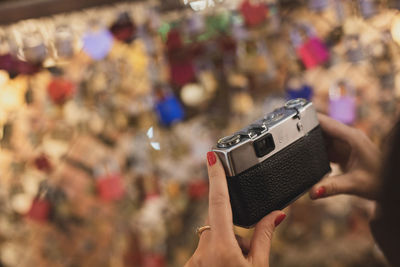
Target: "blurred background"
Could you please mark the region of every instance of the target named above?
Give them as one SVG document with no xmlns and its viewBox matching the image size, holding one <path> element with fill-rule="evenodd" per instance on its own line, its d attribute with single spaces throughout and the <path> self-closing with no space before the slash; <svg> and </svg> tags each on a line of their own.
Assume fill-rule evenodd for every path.
<svg viewBox="0 0 400 267">
<path fill-rule="evenodd" d="M 207 210 L 208 183 L 204 156 L 218 139 L 243 127 L 293 98 L 302 97 L 313 101 L 319 111 L 364 131 L 380 146 L 399 113 L 400 81 L 400 0 L 154 0 L 148 1 L 78 0 L 1 0 L 0 8 L 0 266 L 142 266 L 146 267 L 183 266 L 197 246 L 196 227 L 203 225 Z M 312 202 L 306 194 L 287 209 L 288 217 L 276 232 L 272 247 L 271 266 L 387 266 L 370 234 L 368 222 L 373 204 L 347 195 Z M 248 230 L 236 229 L 243 236 L 251 235 Z M 336 166 L 332 166 L 334 174 L 340 172 Z"/>
</svg>

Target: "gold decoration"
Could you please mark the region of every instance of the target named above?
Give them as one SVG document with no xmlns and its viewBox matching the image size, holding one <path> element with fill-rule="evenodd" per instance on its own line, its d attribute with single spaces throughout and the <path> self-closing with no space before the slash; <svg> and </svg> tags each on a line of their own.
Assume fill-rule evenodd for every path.
<svg viewBox="0 0 400 267">
<path fill-rule="evenodd" d="M 24 77 L 19 77 L 13 80 L 9 80 L 1 86 L 0 91 L 0 110 L 6 111 L 12 111 L 16 110 L 21 107 L 24 103 L 24 96 L 27 89 L 27 79 Z"/>
</svg>

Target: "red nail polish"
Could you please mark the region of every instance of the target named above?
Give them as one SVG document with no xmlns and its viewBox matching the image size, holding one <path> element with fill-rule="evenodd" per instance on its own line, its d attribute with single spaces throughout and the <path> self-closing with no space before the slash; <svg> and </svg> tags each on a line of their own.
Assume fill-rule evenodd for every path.
<svg viewBox="0 0 400 267">
<path fill-rule="evenodd" d="M 315 198 L 320 198 L 325 195 L 326 190 L 325 187 L 321 187 L 316 190 Z"/>
<path fill-rule="evenodd" d="M 280 214 L 275 220 L 275 227 L 276 227 L 286 218 L 286 214 Z"/>
<path fill-rule="evenodd" d="M 213 166 L 216 162 L 216 157 L 214 152 L 208 152 L 207 154 L 207 158 L 209 166 Z"/>
</svg>

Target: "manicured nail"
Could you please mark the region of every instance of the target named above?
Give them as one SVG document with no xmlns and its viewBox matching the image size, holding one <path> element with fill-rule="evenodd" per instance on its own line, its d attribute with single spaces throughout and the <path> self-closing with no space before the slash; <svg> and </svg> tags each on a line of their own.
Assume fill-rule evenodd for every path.
<svg viewBox="0 0 400 267">
<path fill-rule="evenodd" d="M 216 157 L 214 152 L 208 152 L 207 154 L 207 158 L 209 166 L 213 166 L 216 162 Z"/>
<path fill-rule="evenodd" d="M 320 198 L 324 196 L 326 192 L 326 191 L 325 187 L 321 187 L 317 189 L 315 194 L 315 198 Z"/>
<path fill-rule="evenodd" d="M 275 227 L 276 227 L 286 218 L 286 214 L 282 213 L 284 214 L 281 214 L 276 218 L 274 224 L 275 222 Z"/>
</svg>

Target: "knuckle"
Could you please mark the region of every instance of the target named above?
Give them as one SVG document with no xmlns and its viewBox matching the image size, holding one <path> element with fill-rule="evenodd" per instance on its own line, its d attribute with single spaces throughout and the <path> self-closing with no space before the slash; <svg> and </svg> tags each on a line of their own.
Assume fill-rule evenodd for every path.
<svg viewBox="0 0 400 267">
<path fill-rule="evenodd" d="M 332 181 L 329 185 L 327 192 L 328 191 L 327 193 L 330 195 L 338 193 L 338 186 L 336 181 Z"/>
<path fill-rule="evenodd" d="M 261 232 L 262 236 L 267 240 L 271 240 L 273 235 L 274 230 L 274 226 L 273 222 L 267 221 L 265 221 L 261 227 L 262 231 Z"/>
<path fill-rule="evenodd" d="M 267 240 L 272 240 L 273 232 L 273 228 L 270 226 L 266 228 L 265 227 L 263 233 L 264 235 Z"/>
<path fill-rule="evenodd" d="M 357 143 L 360 142 L 365 142 L 366 139 L 368 139 L 367 135 L 361 130 L 356 128 L 352 128 L 353 134 L 353 141 Z"/>
</svg>

